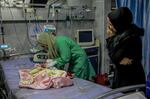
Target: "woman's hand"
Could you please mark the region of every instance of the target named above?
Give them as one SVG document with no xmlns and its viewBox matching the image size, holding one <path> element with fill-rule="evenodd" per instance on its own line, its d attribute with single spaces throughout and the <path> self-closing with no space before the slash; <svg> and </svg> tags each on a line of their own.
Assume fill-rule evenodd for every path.
<svg viewBox="0 0 150 99">
<path fill-rule="evenodd" d="M 119 64 L 122 65 L 131 65 L 133 60 L 126 57 L 122 59 Z"/>
</svg>

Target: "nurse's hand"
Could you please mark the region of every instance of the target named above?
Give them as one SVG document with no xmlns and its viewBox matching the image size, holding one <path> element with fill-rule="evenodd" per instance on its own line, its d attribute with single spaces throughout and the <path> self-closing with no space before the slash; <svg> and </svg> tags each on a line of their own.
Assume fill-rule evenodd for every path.
<svg viewBox="0 0 150 99">
<path fill-rule="evenodd" d="M 122 65 L 131 65 L 133 60 L 126 57 L 122 59 L 119 64 Z"/>
<path fill-rule="evenodd" d="M 52 59 L 47 59 L 46 61 L 47 67 L 51 67 L 57 64 L 57 61 L 56 61 Z"/>
<path fill-rule="evenodd" d="M 33 65 L 35 66 L 33 67 L 38 68 L 46 68 L 45 64 L 41 64 L 37 63 Z"/>
</svg>

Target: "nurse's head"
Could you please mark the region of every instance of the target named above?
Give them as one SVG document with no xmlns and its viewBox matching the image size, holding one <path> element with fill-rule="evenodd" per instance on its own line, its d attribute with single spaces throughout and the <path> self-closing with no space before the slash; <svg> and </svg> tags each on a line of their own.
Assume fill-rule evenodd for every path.
<svg viewBox="0 0 150 99">
<path fill-rule="evenodd" d="M 37 34 L 37 39 L 38 45 L 39 45 L 45 49 L 48 49 L 48 42 L 51 43 L 51 39 L 50 41 L 47 41 L 48 37 L 49 39 L 48 35 L 49 37 L 48 33 L 46 33 L 42 32 L 42 33 Z"/>
<path fill-rule="evenodd" d="M 39 45 L 45 49 L 48 49 L 48 46 L 51 45 L 50 47 L 52 47 L 54 44 L 54 37 L 55 39 L 54 34 L 56 31 L 56 27 L 53 25 L 47 25 L 49 24 L 45 25 L 44 24 L 43 31 L 44 32 L 37 34 L 38 40 L 37 40 Z"/>
<path fill-rule="evenodd" d="M 39 45 L 44 48 L 44 49 L 48 51 L 49 57 L 50 58 L 54 58 L 58 56 L 55 45 L 54 42 L 55 44 L 55 36 L 53 34 L 44 32 L 42 32 L 37 35 L 37 39 L 38 45 Z"/>
</svg>

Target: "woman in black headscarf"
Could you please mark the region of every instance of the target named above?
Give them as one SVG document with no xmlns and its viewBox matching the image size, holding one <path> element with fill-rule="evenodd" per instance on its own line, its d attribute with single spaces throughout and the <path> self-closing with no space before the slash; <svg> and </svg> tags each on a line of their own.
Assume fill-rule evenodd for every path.
<svg viewBox="0 0 150 99">
<path fill-rule="evenodd" d="M 107 43 L 108 52 L 112 63 L 115 65 L 115 69 L 113 81 L 112 88 L 116 88 L 126 86 L 140 84 L 144 84 L 145 82 L 145 75 L 142 64 L 141 65 L 142 55 L 142 42 L 140 37 L 144 35 L 144 31 L 143 29 L 138 27 L 134 24 L 132 24 L 133 19 L 131 11 L 126 7 L 121 7 L 113 11 L 108 14 L 108 24 L 107 28 L 108 38 L 106 39 Z"/>
</svg>

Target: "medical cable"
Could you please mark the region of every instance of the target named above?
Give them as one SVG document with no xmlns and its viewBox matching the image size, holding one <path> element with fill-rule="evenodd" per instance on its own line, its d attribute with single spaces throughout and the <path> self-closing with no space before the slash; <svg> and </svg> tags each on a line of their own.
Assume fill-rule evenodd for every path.
<svg viewBox="0 0 150 99">
<path fill-rule="evenodd" d="M 15 33 L 16 33 L 17 40 L 18 40 L 20 45 L 24 50 L 25 46 L 24 47 L 22 43 L 21 45 L 21 41 L 19 37 L 18 36 L 16 26 L 17 25 L 13 24 Z M 13 16 L 10 6 L 11 8 L 11 6 L 9 2 L 5 0 L 3 0 L 7 3 L 8 2 L 8 7 L 9 5 L 8 9 L 10 12 L 12 18 L 14 21 L 14 16 Z"/>
</svg>

